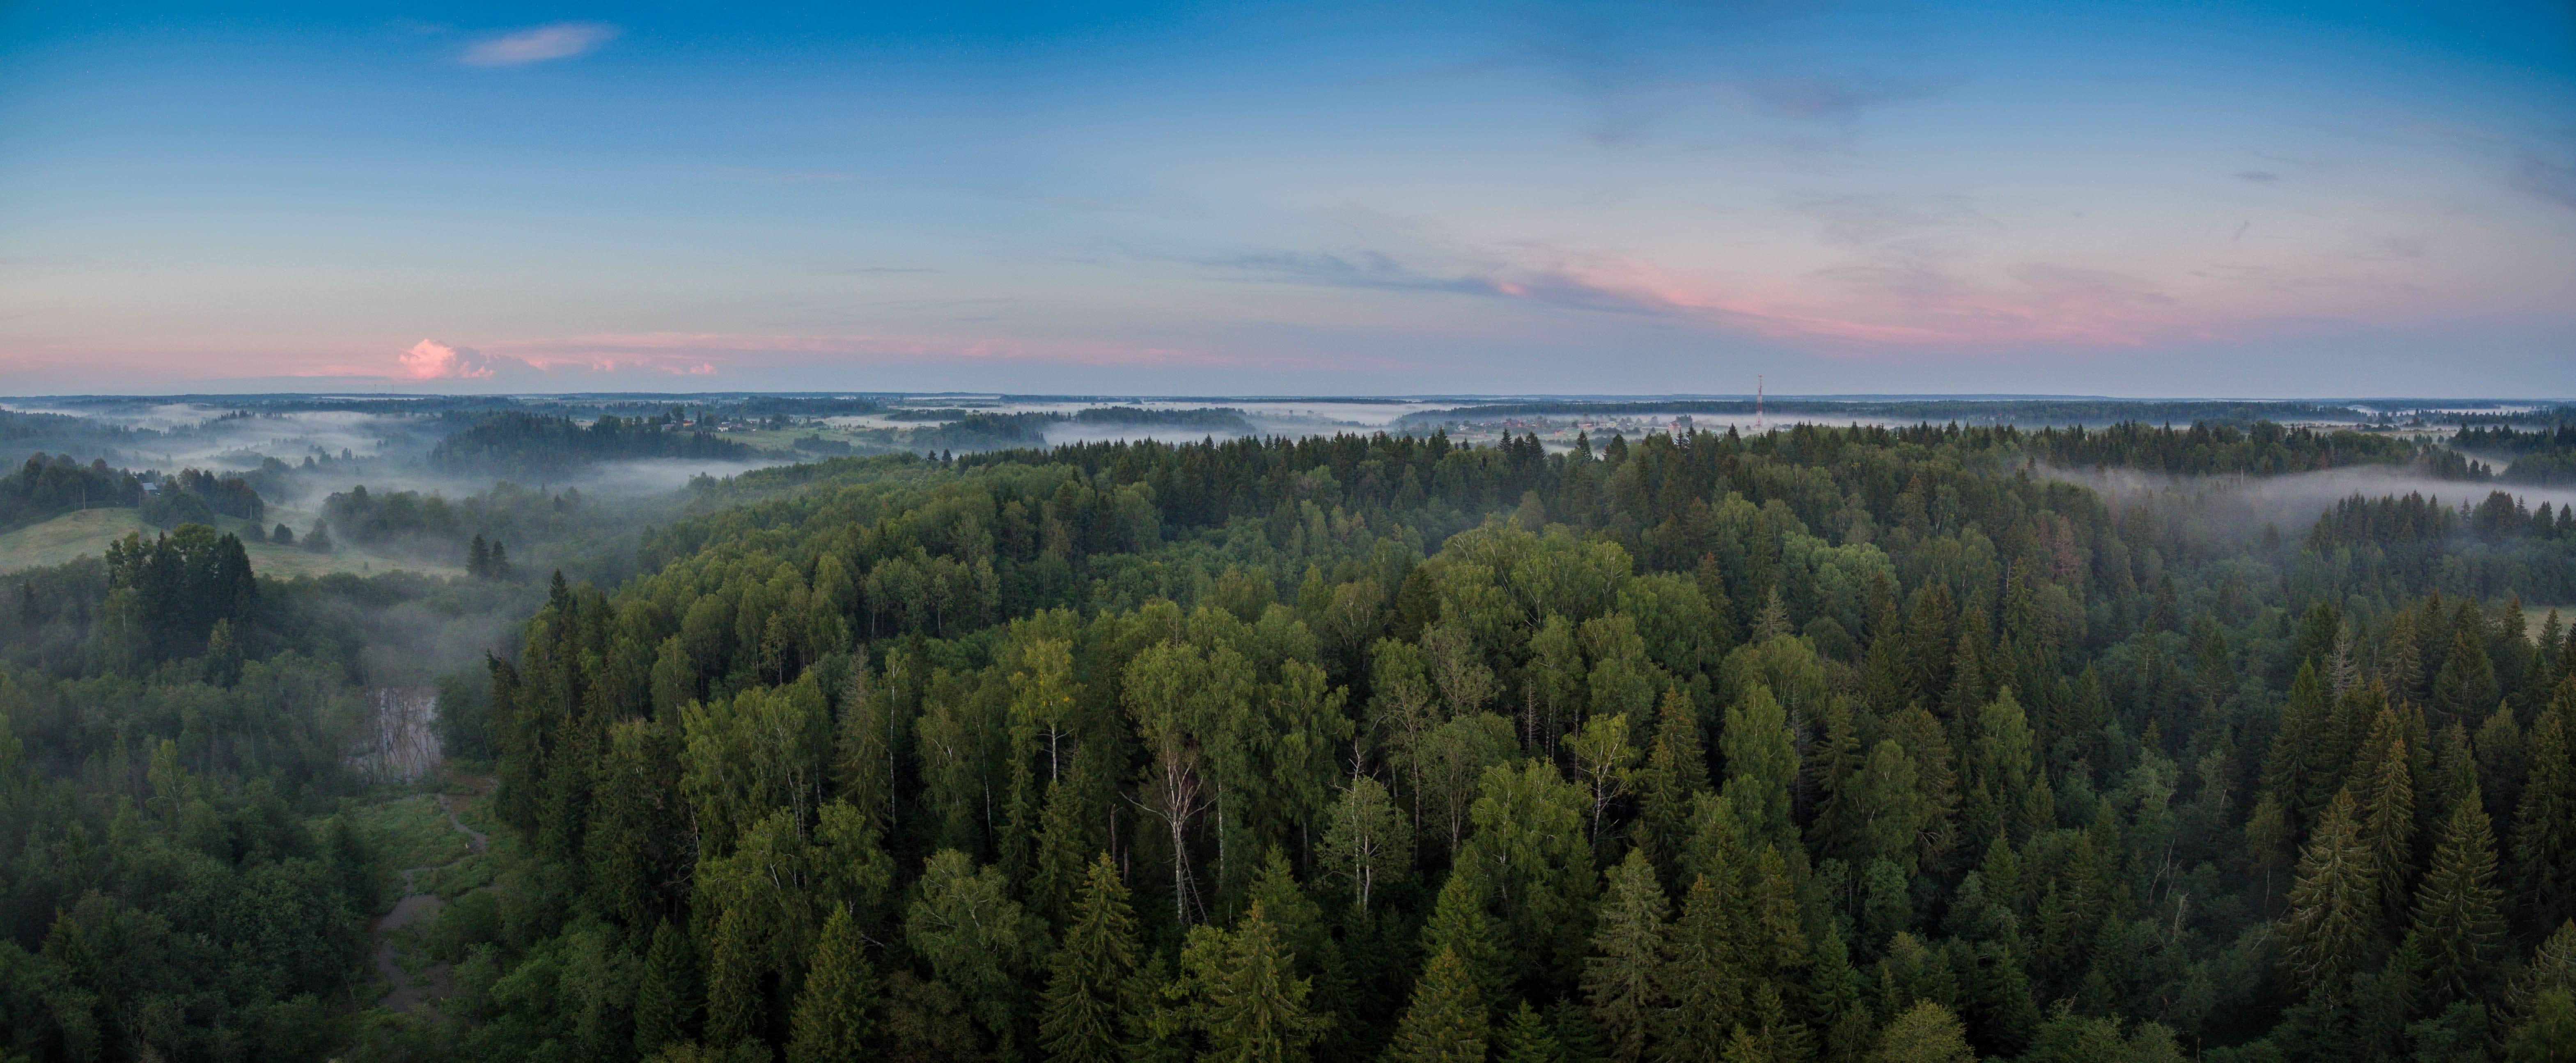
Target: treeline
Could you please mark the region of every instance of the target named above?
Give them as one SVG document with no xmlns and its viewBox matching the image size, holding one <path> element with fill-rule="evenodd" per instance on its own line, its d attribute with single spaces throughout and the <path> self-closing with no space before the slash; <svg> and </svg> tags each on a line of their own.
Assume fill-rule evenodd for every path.
<svg viewBox="0 0 2576 1063">
<path fill-rule="evenodd" d="M 432 553 L 450 553 L 464 549 L 470 539 L 487 534 L 523 541 L 554 539 L 588 530 L 604 519 L 591 499 L 574 487 L 548 493 L 505 482 L 452 503 L 439 494 L 408 490 L 370 491 L 363 485 L 329 495 L 322 505 L 322 519 L 341 539 L 363 545 L 423 545 Z"/>
<path fill-rule="evenodd" d="M 2546 501 L 2534 510 L 2515 496 L 2497 490 L 2473 505 L 2465 500 L 2455 507 L 2413 492 L 2405 496 L 2352 496 L 2327 509 L 2310 531 L 2291 576 L 2300 594 L 2334 600 L 2358 593 L 2385 600 L 2437 592 L 2492 598 L 2522 593 L 2550 603 L 2576 600 L 2576 507 L 2554 507 Z"/>
<path fill-rule="evenodd" d="M 441 440 L 429 453 L 431 465 L 446 469 L 502 472 L 514 475 L 565 473 L 586 464 L 608 460 L 642 458 L 737 460 L 758 456 L 757 448 L 700 430 L 686 430 L 668 421 L 668 414 L 630 419 L 606 414 L 586 426 L 568 418 L 511 411 L 480 416 L 475 423 Z"/>
<path fill-rule="evenodd" d="M 172 528 L 191 523 L 213 524 L 217 516 L 230 517 L 256 525 L 266 512 L 261 494 L 244 478 L 185 468 L 177 474 L 159 479 L 141 504 L 142 514 L 149 523 Z"/>
<path fill-rule="evenodd" d="M 2246 425 L 2263 421 L 2359 421 L 2363 415 L 2355 406 L 2294 402 L 2167 401 L 2031 399 L 1884 400 L 1773 398 L 1758 404 L 1762 412 L 1787 416 L 1810 415 L 1827 420 L 1888 419 L 2038 426 L 2043 425 L 2201 422 Z M 1754 398 L 1657 401 L 1593 402 L 1577 400 L 1482 404 L 1408 414 L 1401 423 L 1426 427 L 1452 421 L 1474 422 L 1529 416 L 1625 416 L 1667 414 L 1720 414 L 1750 416 L 1758 411 Z"/>
<path fill-rule="evenodd" d="M 2465 425 L 2452 437 L 2452 446 L 2464 450 L 2512 455 L 2514 459 L 2503 475 L 2508 481 L 2532 484 L 2559 484 L 2576 483 L 2576 423 L 2561 423 L 2552 428 L 2518 430 L 2510 425 L 2485 426 Z"/>
<path fill-rule="evenodd" d="M 1205 429 L 1213 433 L 1246 434 L 1252 430 L 1240 411 L 1226 408 L 1154 409 L 1138 407 L 1091 407 L 1071 413 L 1043 412 L 1000 413 L 959 409 L 919 409 L 888 412 L 889 420 L 945 420 L 949 423 L 913 429 L 907 439 L 913 449 L 931 451 L 982 451 L 1031 448 L 1045 445 L 1045 430 L 1051 425 L 1065 423 L 1088 425 L 1174 426 Z"/>
<path fill-rule="evenodd" d="M 145 521 L 168 528 L 188 523 L 213 523 L 219 515 L 256 524 L 266 509 L 258 491 L 244 478 L 188 468 L 167 477 L 147 472 L 141 476 L 108 466 L 102 458 L 83 466 L 66 455 L 37 454 L 0 481 L 0 531 L 21 527 L 82 509 L 100 507 L 140 508 Z"/>
<path fill-rule="evenodd" d="M 358 1058 L 1161 1059 L 1631 1060 L 2180 1059 L 2548 1058 L 2576 1048 L 2576 846 L 2576 691 L 2564 627 L 2527 634 L 2519 608 L 2440 598 L 2300 600 L 2266 554 L 2188 540 L 2144 506 L 2114 514 L 2087 490 L 2018 474 L 2025 451 L 1979 429 L 1808 429 L 1755 440 L 1700 434 L 1549 456 L 1530 438 L 1470 449 L 1437 437 L 1096 445 L 943 462 L 849 461 L 802 473 L 813 489 L 675 525 L 647 546 L 649 574 L 612 595 L 558 583 L 514 659 L 496 662 L 487 737 L 500 757 L 496 806 L 527 848 L 500 888 L 459 902 L 431 934 L 463 974 L 453 1017 L 377 1027 Z"/>
<path fill-rule="evenodd" d="M 132 507 L 140 503 L 142 483 L 124 470 L 110 468 L 102 458 L 84 466 L 65 455 L 46 456 L 38 453 L 0 481 L 0 532 L 41 522 L 71 511 L 100 506 Z"/>
<path fill-rule="evenodd" d="M 2286 427 L 2266 420 L 2245 426 L 2197 420 L 2186 430 L 2129 420 L 2103 428 L 2047 428 L 2025 434 L 2024 446 L 2051 463 L 2070 467 L 2105 466 L 2178 474 L 2269 474 L 2327 469 L 2359 464 L 2401 464 L 2415 460 L 2419 452 L 2415 445 L 2400 437 L 2352 431 Z"/>
</svg>

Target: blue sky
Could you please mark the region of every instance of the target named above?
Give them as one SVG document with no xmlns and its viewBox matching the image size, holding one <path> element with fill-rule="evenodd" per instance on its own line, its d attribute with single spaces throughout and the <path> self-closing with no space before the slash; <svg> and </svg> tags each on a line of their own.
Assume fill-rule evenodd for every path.
<svg viewBox="0 0 2576 1063">
<path fill-rule="evenodd" d="M 0 7 L 0 393 L 248 388 L 507 390 L 843 388 L 1172 393 L 1743 392 L 1763 373 L 1775 392 L 2074 392 L 2128 395 L 2576 395 L 2576 11 L 2567 4 L 1652 4 L 919 5 L 866 9 L 415 7 L 156 8 L 28 3 Z"/>
</svg>

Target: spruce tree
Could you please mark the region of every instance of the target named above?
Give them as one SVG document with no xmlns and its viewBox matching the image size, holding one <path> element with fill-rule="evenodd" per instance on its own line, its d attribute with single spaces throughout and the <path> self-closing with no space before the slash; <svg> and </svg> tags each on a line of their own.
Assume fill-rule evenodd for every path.
<svg viewBox="0 0 2576 1063">
<path fill-rule="evenodd" d="M 687 936 L 673 921 L 663 920 L 654 927 L 639 981 L 633 1011 L 636 1052 L 649 1058 L 666 1045 L 687 1041 L 697 1008 L 695 965 Z"/>
<path fill-rule="evenodd" d="M 2475 999 L 2502 955 L 2505 934 L 2500 895 L 2494 885 L 2495 857 L 2489 824 L 2481 802 L 2472 797 L 2459 802 L 2445 825 L 2431 865 L 2416 895 L 2413 925 L 2405 947 L 2421 964 L 2419 977 L 2434 1011 L 2451 1000 Z"/>
<path fill-rule="evenodd" d="M 1664 1003 L 1658 1033 L 1666 1059 L 1711 1058 L 1739 1023 L 1745 976 L 1739 954 L 1744 934 L 1739 922 L 1740 904 L 1732 883 L 1721 884 L 1702 874 L 1694 882 L 1670 931 L 1664 965 L 1657 977 L 1657 990 Z"/>
<path fill-rule="evenodd" d="M 1090 867 L 1085 888 L 1052 961 L 1050 976 L 1040 1002 L 1039 1043 L 1053 1059 L 1067 1063 L 1112 1063 L 1122 1058 L 1120 1032 L 1126 1007 L 1121 992 L 1138 964 L 1135 925 L 1126 890 L 1109 855 L 1104 851 Z"/>
<path fill-rule="evenodd" d="M 2402 916 L 2413 869 L 2416 812 L 2409 747 L 2403 738 L 2392 736 L 2370 767 L 2374 769 L 2368 777 L 2357 777 L 2352 785 L 2363 788 L 2359 841 L 2369 860 L 2371 878 L 2377 887 L 2382 908 L 2393 922 Z"/>
<path fill-rule="evenodd" d="M 1291 963 L 1262 907 L 1256 904 L 1232 932 L 1203 924 L 1192 929 L 1181 959 L 1185 970 L 1182 995 L 1192 1000 L 1188 1016 L 1208 1046 L 1198 1059 L 1212 1063 L 1283 1063 L 1302 1058 L 1331 1022 L 1311 1015 L 1306 1005 L 1311 988 L 1310 980 L 1294 977 Z"/>
<path fill-rule="evenodd" d="M 1565 1051 L 1548 1021 L 1524 999 L 1506 1020 L 1502 1028 L 1497 1032 L 1496 1045 L 1500 1063 L 1568 1063 Z"/>
<path fill-rule="evenodd" d="M 1481 1063 L 1485 1059 L 1489 1024 L 1486 991 L 1455 949 L 1443 948 L 1429 961 L 1386 1053 L 1390 1063 Z"/>
<path fill-rule="evenodd" d="M 2527 767 L 2514 830 L 2516 885 L 2524 916 L 2537 926 L 2549 926 L 2576 913 L 2576 852 L 2576 751 L 2571 751 L 2570 719 L 2576 717 L 2576 676 L 2563 680 L 2551 703 L 2533 724 L 2524 746 Z"/>
<path fill-rule="evenodd" d="M 788 1063 L 828 1063 L 859 1058 L 872 1041 L 878 982 L 875 970 L 865 954 L 858 926 L 846 908 L 836 908 L 824 927 L 794 1013 L 792 1038 L 787 1050 Z"/>
<path fill-rule="evenodd" d="M 708 966 L 706 1040 L 711 1046 L 728 1047 L 758 1035 L 766 1025 L 751 916 L 738 905 L 725 911 L 717 920 Z"/>
<path fill-rule="evenodd" d="M 2343 977 L 2367 963 L 2378 917 L 2378 886 L 2372 875 L 2372 861 L 2359 836 L 2355 803 L 2348 789 L 2330 805 L 2304 852 L 2290 896 L 2291 908 L 2283 923 L 2287 960 L 2312 992 L 2340 993 Z"/>
<path fill-rule="evenodd" d="M 1422 930 L 1420 947 L 1425 954 L 1453 953 L 1473 987 L 1481 1007 L 1490 1009 L 1499 1005 L 1508 975 L 1510 958 L 1487 907 L 1490 893 L 1482 865 L 1471 863 L 1457 868 L 1443 885 L 1431 915 Z"/>
<path fill-rule="evenodd" d="M 1725 781 L 1720 790 L 1745 825 L 1745 843 L 1749 848 L 1767 844 L 1794 845 L 1799 840 L 1791 809 L 1791 790 L 1799 776 L 1799 760 L 1785 711 L 1768 687 L 1756 682 L 1726 712 L 1720 741 L 1725 759 Z"/>
<path fill-rule="evenodd" d="M 1607 1042 L 1611 1058 L 1619 1063 L 1635 1063 L 1644 1056 L 1653 1023 L 1662 1004 L 1656 980 L 1665 967 L 1667 899 L 1643 853 L 1632 848 L 1623 862 L 1608 873 L 1608 889 L 1602 900 L 1593 944 L 1596 955 L 1586 960 L 1581 984 L 1600 1034 Z"/>
<path fill-rule="evenodd" d="M 1632 828 L 1634 842 L 1659 869 L 1669 873 L 1677 863 L 1689 830 L 1688 823 L 1692 799 L 1707 788 L 1706 763 L 1697 716 L 1688 698 L 1679 690 L 1666 690 L 1657 715 L 1657 730 L 1643 766 L 1632 774 L 1639 813 Z"/>
</svg>

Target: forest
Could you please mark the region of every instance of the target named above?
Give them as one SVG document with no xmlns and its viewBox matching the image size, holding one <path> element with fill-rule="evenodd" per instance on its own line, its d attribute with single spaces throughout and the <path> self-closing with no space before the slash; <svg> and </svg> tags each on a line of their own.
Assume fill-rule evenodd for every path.
<svg viewBox="0 0 2576 1063">
<path fill-rule="evenodd" d="M 37 455 L 0 480 L 0 532 L 26 526 L 69 512 L 96 507 L 140 508 L 146 520 L 166 528 L 188 523 L 212 523 L 218 515 L 256 523 L 265 509 L 258 491 L 242 477 L 190 468 L 166 477 L 150 471 L 139 474 L 111 467 L 101 458 L 84 465 L 65 455 Z"/>
<path fill-rule="evenodd" d="M 2576 516 L 2482 483 L 2462 499 L 2362 494 L 2258 528 L 2215 522 L 2171 495 L 2108 495 L 2051 470 L 2094 467 L 2236 479 L 2421 460 L 2412 442 L 2259 425 L 2040 431 L 1977 427 L 1823 428 L 1464 447 L 1438 434 L 1088 444 L 957 456 L 837 458 L 712 482 L 619 562 L 528 581 L 255 577 L 231 540 L 198 527 L 0 585 L 0 1056 L 52 1059 L 1283 1060 L 1815 1063 L 2576 1059 L 2576 638 L 2550 606 L 2576 602 Z M 434 1009 L 372 1009 L 364 920 L 388 900 L 387 862 L 354 826 L 346 749 L 379 606 L 524 616 L 442 706 L 441 733 L 462 770 L 490 772 L 491 884 L 458 894 L 421 936 L 455 983 Z M 388 530 L 445 524 L 369 495 Z"/>
<path fill-rule="evenodd" d="M 681 425 L 671 413 L 637 417 L 603 414 L 586 426 L 566 416 L 507 411 L 474 415 L 471 425 L 440 440 L 427 456 L 431 466 L 442 469 L 488 471 L 525 478 L 564 474 L 592 462 L 623 458 L 739 459 L 754 456 L 757 448 Z"/>
</svg>

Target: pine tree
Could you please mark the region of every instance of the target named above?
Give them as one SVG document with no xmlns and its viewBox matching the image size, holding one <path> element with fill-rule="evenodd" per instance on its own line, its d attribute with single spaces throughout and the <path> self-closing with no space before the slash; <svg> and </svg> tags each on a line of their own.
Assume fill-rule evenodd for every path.
<svg viewBox="0 0 2576 1063">
<path fill-rule="evenodd" d="M 2502 954 L 2505 929 L 2500 909 L 2502 899 L 2494 885 L 2495 859 L 2488 818 L 2473 792 L 2471 798 L 2459 802 L 2445 825 L 2432 864 L 2416 894 L 2413 926 L 2404 948 L 2421 962 L 2420 977 L 2435 1011 L 2450 1000 L 2477 999 L 2477 989 L 2486 982 Z"/>
<path fill-rule="evenodd" d="M 1586 960 L 1581 982 L 1595 1021 L 1616 1063 L 1634 1063 L 1643 1057 L 1661 1000 L 1655 978 L 1665 967 L 1667 899 L 1643 853 L 1632 848 L 1623 862 L 1609 872 L 1608 890 L 1603 899 L 1593 943 L 1596 955 Z"/>
<path fill-rule="evenodd" d="M 828 1063 L 859 1058 L 872 1041 L 878 981 L 875 970 L 864 952 L 860 933 L 848 909 L 836 908 L 824 927 L 811 962 L 811 968 L 794 1012 L 792 1037 L 787 1052 L 788 1063 Z"/>
<path fill-rule="evenodd" d="M 2366 964 L 2378 918 L 2378 886 L 2372 875 L 2372 860 L 2359 837 L 2355 804 L 2348 789 L 2331 804 L 2304 852 L 2290 896 L 2291 910 L 2283 923 L 2287 960 L 2313 992 L 2340 993 L 2343 977 Z"/>
<path fill-rule="evenodd" d="M 646 955 L 633 1009 L 636 1053 L 649 1058 L 666 1045 L 686 1041 L 697 1009 L 695 967 L 686 934 L 673 922 L 666 919 L 655 926 Z"/>
<path fill-rule="evenodd" d="M 1109 855 L 1104 851 L 1091 866 L 1084 890 L 1052 962 L 1049 980 L 1042 996 L 1039 1023 L 1039 1043 L 1053 1059 L 1067 1063 L 1113 1063 L 1123 1057 L 1119 1034 L 1126 1009 L 1121 990 L 1138 963 L 1134 921 L 1126 890 Z"/>
<path fill-rule="evenodd" d="M 1489 1023 L 1485 992 L 1475 975 L 1454 949 L 1443 948 L 1430 960 L 1388 1048 L 1387 1058 L 1393 1063 L 1481 1063 L 1485 1059 Z"/>
<path fill-rule="evenodd" d="M 490 552 L 488 544 L 482 535 L 478 533 L 471 540 L 468 551 L 466 568 L 469 575 L 475 578 L 488 578 L 490 574 Z"/>
</svg>

